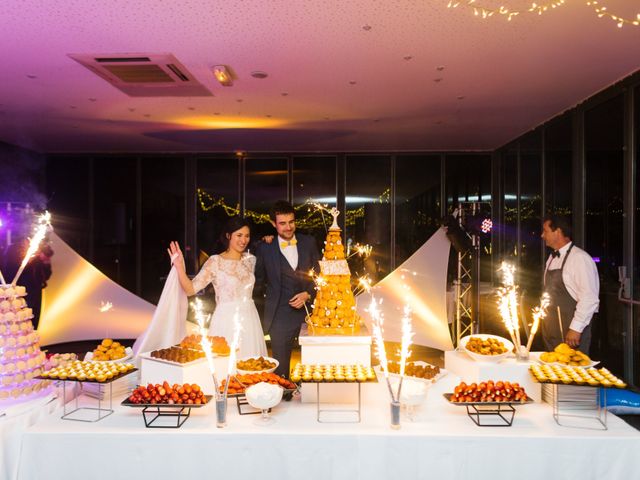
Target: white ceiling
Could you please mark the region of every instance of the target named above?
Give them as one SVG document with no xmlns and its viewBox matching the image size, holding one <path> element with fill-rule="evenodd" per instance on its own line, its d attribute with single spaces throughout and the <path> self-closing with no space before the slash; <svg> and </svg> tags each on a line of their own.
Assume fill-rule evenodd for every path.
<svg viewBox="0 0 640 480">
<path fill-rule="evenodd" d="M 208 0 L 3 0 L 0 9 L 0 140 L 45 152 L 100 151 L 281 151 L 486 150 L 495 148 L 640 68 L 640 27 L 628 25 L 620 30 L 610 18 L 598 18 L 584 0 L 575 0 L 542 15 L 522 14 L 508 22 L 503 18 L 478 19 L 463 0 L 457 9 L 447 9 L 448 0 L 396 1 Z M 171 53 L 215 95 L 211 97 L 175 98 L 136 98 L 127 96 L 67 56 L 72 53 Z M 239 77 L 233 87 L 224 88 L 215 82 L 210 67 L 216 64 L 229 64 Z M 634 19 L 640 8 L 638 1 L 606 0 L 609 10 Z M 512 8 L 524 9 L 531 1 L 503 1 Z M 270 75 L 264 80 L 253 79 L 249 72 L 261 69 Z M 495 0 L 476 0 L 476 4 L 497 7 Z"/>
</svg>

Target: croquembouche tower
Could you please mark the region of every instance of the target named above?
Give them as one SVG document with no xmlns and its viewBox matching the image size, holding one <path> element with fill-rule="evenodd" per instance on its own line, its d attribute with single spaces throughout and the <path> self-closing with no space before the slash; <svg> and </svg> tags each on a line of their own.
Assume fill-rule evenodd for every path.
<svg viewBox="0 0 640 480">
<path fill-rule="evenodd" d="M 352 335 L 357 333 L 359 329 L 359 319 L 356 313 L 355 299 L 351 287 L 351 273 L 346 259 L 345 250 L 337 220 L 339 213 L 337 209 L 332 208 L 330 212 L 333 217 L 333 222 L 327 234 L 322 260 L 320 264 L 321 271 L 316 280 L 317 292 L 312 313 L 308 319 L 309 328 L 313 335 Z"/>
<path fill-rule="evenodd" d="M 40 349 L 38 333 L 34 331 L 31 319 L 33 315 L 32 310 L 28 307 L 24 298 L 27 293 L 24 286 L 9 284 L 0 284 L 0 405 L 16 403 L 27 400 L 36 395 L 44 389 L 48 388 L 50 381 L 34 379 L 43 372 L 46 356 Z"/>
<path fill-rule="evenodd" d="M 29 246 L 20 266 L 11 283 L 7 283 L 0 271 L 0 406 L 23 402 L 49 388 L 51 382 L 47 380 L 40 380 L 35 378 L 43 372 L 46 358 L 44 353 L 40 350 L 39 335 L 34 330 L 31 320 L 33 316 L 32 309 L 27 306 L 25 298 L 27 293 L 25 287 L 16 284 L 31 258 L 36 252 L 50 227 L 50 214 L 46 212 L 38 218 L 36 230 L 30 241 Z"/>
</svg>

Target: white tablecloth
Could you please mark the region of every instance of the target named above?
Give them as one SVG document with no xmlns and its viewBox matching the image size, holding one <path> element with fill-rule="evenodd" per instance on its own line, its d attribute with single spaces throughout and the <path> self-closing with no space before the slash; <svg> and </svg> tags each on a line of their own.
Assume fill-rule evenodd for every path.
<svg viewBox="0 0 640 480">
<path fill-rule="evenodd" d="M 52 402 L 56 396 L 48 390 L 34 399 L 7 407 L 5 402 L 0 409 L 0 479 L 15 479 L 18 469 L 18 461 L 20 457 L 20 449 L 24 431 L 30 426 L 47 417 L 56 407 L 58 403 Z"/>
<path fill-rule="evenodd" d="M 52 479 L 189 478 L 198 473 L 204 478 L 317 479 L 375 479 L 384 478 L 477 479 L 516 478 L 520 480 L 554 478 L 572 479 L 635 478 L 639 476 L 637 456 L 640 451 L 640 433 L 613 415 L 608 416 L 608 432 L 561 427 L 554 423 L 550 404 L 518 405 L 513 427 L 481 429 L 466 416 L 465 408 L 447 404 L 441 394 L 457 384 L 457 378 L 450 374 L 433 387 L 415 422 L 403 419 L 401 431 L 391 430 L 388 397 L 384 383 L 368 385 L 363 391 L 364 399 L 362 423 L 356 424 L 317 424 L 315 404 L 302 404 L 298 399 L 280 404 L 272 413 L 277 422 L 267 427 L 254 425 L 255 415 L 239 416 L 234 401 L 229 402 L 228 427 L 216 429 L 213 404 L 193 412 L 181 429 L 145 429 L 140 409 L 117 406 L 115 414 L 93 424 L 61 420 L 58 414 L 49 416 L 26 431 L 21 449 L 19 479 Z"/>
</svg>

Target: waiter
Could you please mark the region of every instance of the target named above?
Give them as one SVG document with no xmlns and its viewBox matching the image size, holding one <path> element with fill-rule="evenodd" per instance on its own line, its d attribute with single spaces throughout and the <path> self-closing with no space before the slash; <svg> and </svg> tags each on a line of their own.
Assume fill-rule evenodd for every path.
<svg viewBox="0 0 640 480">
<path fill-rule="evenodd" d="M 587 253 L 572 242 L 571 223 L 566 216 L 550 215 L 544 218 L 541 237 L 545 240 L 545 245 L 553 250 L 546 263 L 544 278 L 544 290 L 550 295 L 550 304 L 547 315 L 542 324 L 543 339 L 547 350 L 552 351 L 559 344 L 564 342 L 573 348 L 588 354 L 591 341 L 591 321 L 599 306 L 599 281 L 598 272 L 594 261 Z"/>
</svg>

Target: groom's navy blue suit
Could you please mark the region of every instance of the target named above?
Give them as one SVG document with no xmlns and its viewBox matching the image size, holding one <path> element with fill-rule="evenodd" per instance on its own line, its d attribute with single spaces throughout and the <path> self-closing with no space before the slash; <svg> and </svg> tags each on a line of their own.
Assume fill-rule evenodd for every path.
<svg viewBox="0 0 640 480">
<path fill-rule="evenodd" d="M 279 239 L 277 235 L 270 244 L 262 242 L 257 245 L 256 250 L 257 263 L 255 268 L 256 286 L 256 293 L 261 296 L 266 286 L 266 292 L 262 322 L 264 332 L 270 334 L 272 354 L 280 362 L 276 373 L 288 377 L 290 369 L 290 362 L 293 340 L 298 335 L 306 314 L 305 308 L 295 309 L 289 305 L 289 300 L 295 295 L 304 291 L 308 292 L 313 299 L 315 293 L 314 284 L 308 272 L 313 268 L 319 274 L 319 265 L 320 255 L 314 238 L 310 236 L 296 233 L 298 260 L 298 266 L 294 271 L 280 250 Z"/>
</svg>

